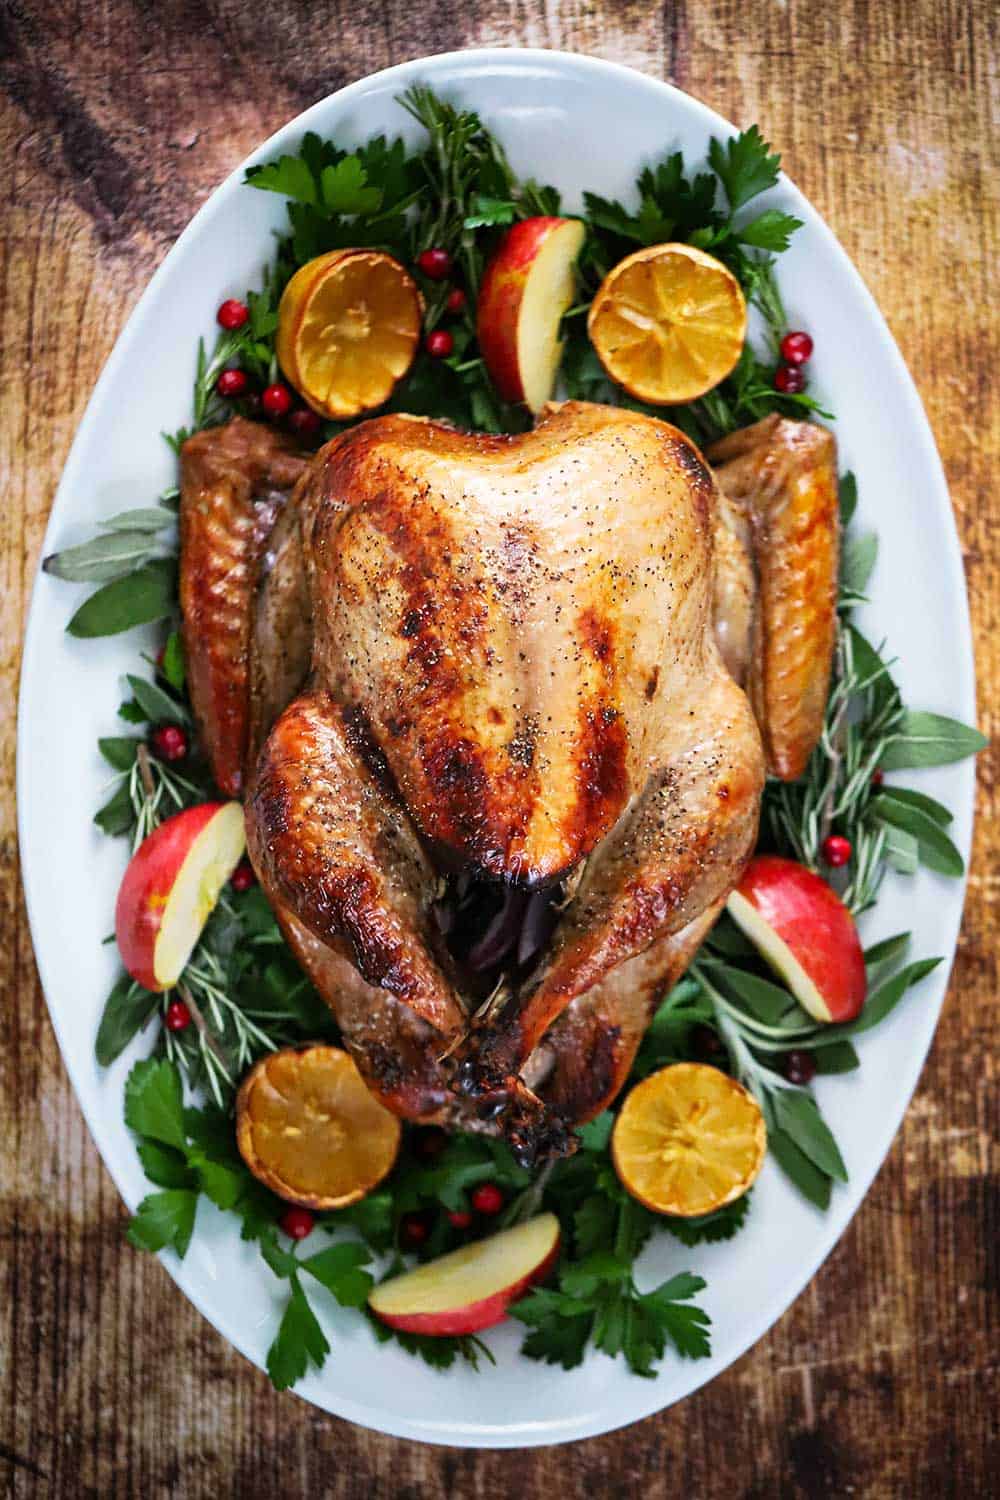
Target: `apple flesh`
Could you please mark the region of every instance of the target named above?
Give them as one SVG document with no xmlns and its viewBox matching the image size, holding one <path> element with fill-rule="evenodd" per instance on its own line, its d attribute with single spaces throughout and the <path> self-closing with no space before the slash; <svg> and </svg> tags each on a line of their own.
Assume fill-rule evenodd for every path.
<svg viewBox="0 0 1000 1500">
<path fill-rule="evenodd" d="M 368 1304 L 381 1321 L 398 1330 L 435 1336 L 472 1334 L 502 1322 L 510 1305 L 548 1274 L 558 1257 L 560 1238 L 559 1221 L 548 1212 L 517 1226 L 468 1245 L 380 1284 L 370 1295 Z"/>
<path fill-rule="evenodd" d="M 150 991 L 171 989 L 180 975 L 223 888 L 246 850 L 243 811 L 239 802 L 212 802 L 187 809 L 166 820 L 143 841 L 128 864 L 118 895 L 116 907 L 116 938 L 123 963 L 133 978 Z"/>
<path fill-rule="evenodd" d="M 559 335 L 560 322 L 574 295 L 573 265 L 584 241 L 585 229 L 580 220 L 540 216 L 518 221 L 507 233 L 486 269 L 477 303 L 477 333 L 481 353 L 496 389 L 504 400 L 525 403 L 536 414 L 552 396 L 562 350 Z"/>
<path fill-rule="evenodd" d="M 772 856 L 754 857 L 726 904 L 730 915 L 766 961 L 787 984 L 795 998 L 815 1020 L 826 1023 L 851 1021 L 859 1014 L 865 1001 L 867 982 L 863 953 L 853 918 L 831 887 L 819 876 L 793 860 Z"/>
</svg>

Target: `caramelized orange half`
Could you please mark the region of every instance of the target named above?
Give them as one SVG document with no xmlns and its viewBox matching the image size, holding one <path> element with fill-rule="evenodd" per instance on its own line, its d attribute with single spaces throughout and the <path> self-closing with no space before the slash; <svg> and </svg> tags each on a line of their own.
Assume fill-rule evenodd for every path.
<svg viewBox="0 0 1000 1500">
<path fill-rule="evenodd" d="M 368 1090 L 348 1053 L 332 1046 L 316 1044 L 299 1049 L 287 1048 L 260 1059 L 242 1083 L 237 1100 L 237 1141 L 241 1154 L 254 1175 L 284 1199 L 318 1209 L 338 1209 L 361 1199 L 389 1174 L 397 1156 L 401 1134 L 400 1122 Z"/>
<path fill-rule="evenodd" d="M 744 295 L 734 275 L 717 259 L 694 247 L 678 243 L 647 247 L 627 257 L 609 272 L 594 298 L 588 317 L 588 332 L 606 372 L 636 398 L 654 404 L 686 403 L 715 387 L 736 366 L 746 336 L 747 310 Z"/>
<path fill-rule="evenodd" d="M 634 1087 L 619 1112 L 612 1136 L 612 1159 L 619 1178 L 630 1193 L 654 1212 L 682 1216 L 699 1216 L 714 1211 L 743 1194 L 758 1176 L 766 1151 L 766 1127 L 759 1105 L 741 1084 L 718 1070 L 704 1064 L 681 1063 L 659 1070 Z"/>
<path fill-rule="evenodd" d="M 281 298 L 276 346 L 279 363 L 288 380 L 315 411 L 335 419 L 345 419 L 382 405 L 413 362 L 420 337 L 423 308 L 418 287 L 403 266 L 387 253 L 362 249 L 332 251 L 307 263 L 292 276 Z"/>
</svg>

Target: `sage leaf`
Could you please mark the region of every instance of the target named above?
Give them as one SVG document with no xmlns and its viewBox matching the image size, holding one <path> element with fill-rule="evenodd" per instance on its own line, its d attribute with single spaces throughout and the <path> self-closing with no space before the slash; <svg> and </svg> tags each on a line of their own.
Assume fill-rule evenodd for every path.
<svg viewBox="0 0 1000 1500">
<path fill-rule="evenodd" d="M 869 988 L 870 991 L 904 958 L 909 947 L 911 933 L 898 934 L 874 944 L 864 951 L 864 958 Z"/>
<path fill-rule="evenodd" d="M 837 1031 L 837 1035 L 856 1035 L 872 1029 L 887 1017 L 899 1002 L 905 993 L 940 964 L 942 958 L 934 957 L 913 962 L 879 986 L 868 998 L 860 1016 Z"/>
<path fill-rule="evenodd" d="M 186 672 L 182 641 L 179 631 L 172 631 L 166 642 L 161 669 L 164 677 L 175 691 L 181 692 L 185 684 Z"/>
<path fill-rule="evenodd" d="M 159 998 L 156 994 L 146 990 L 124 973 L 117 981 L 106 999 L 95 1043 L 95 1054 L 99 1065 L 107 1067 L 117 1058 L 134 1037 L 146 1024 L 157 1008 Z"/>
<path fill-rule="evenodd" d="M 169 616 L 175 607 L 176 590 L 175 563 L 168 559 L 153 559 L 126 576 L 106 584 L 84 602 L 69 622 L 66 630 L 75 637 L 91 638 L 117 634 L 139 625 L 151 623 Z"/>
<path fill-rule="evenodd" d="M 817 1050 L 815 1054 L 816 1069 L 819 1074 L 838 1074 L 856 1070 L 860 1065 L 860 1060 L 851 1042 L 845 1038 Z"/>
<path fill-rule="evenodd" d="M 146 533 L 123 533 L 97 536 L 88 542 L 45 557 L 42 566 L 44 571 L 67 581 L 101 583 L 122 577 L 143 564 L 150 558 L 153 548 L 150 535 Z"/>
<path fill-rule="evenodd" d="M 140 708 L 151 723 L 189 723 L 189 716 L 187 710 L 179 701 L 169 695 L 155 684 L 133 674 L 126 674 L 126 679 Z"/>
<path fill-rule="evenodd" d="M 138 738 L 127 736 L 121 737 L 103 737 L 98 739 L 98 747 L 103 757 L 112 768 L 123 773 L 130 771 L 135 762 L 138 747 L 141 742 Z"/>
<path fill-rule="evenodd" d="M 957 761 L 979 752 L 987 746 L 988 740 L 975 729 L 946 716 L 922 711 L 907 711 L 903 716 L 898 732 L 891 738 L 880 762 L 882 770 L 894 770 L 942 765 Z"/>
<path fill-rule="evenodd" d="M 829 1207 L 831 1192 L 831 1179 L 817 1168 L 813 1163 L 799 1148 L 788 1134 L 779 1128 L 773 1126 L 768 1133 L 768 1147 L 775 1160 L 792 1182 L 807 1199 L 820 1209 L 825 1210 Z"/>
<path fill-rule="evenodd" d="M 847 540 L 843 548 L 841 562 L 841 585 L 844 590 L 859 595 L 863 595 L 872 574 L 878 556 L 878 536 L 874 533 L 865 533 Z"/>
<path fill-rule="evenodd" d="M 912 834 L 892 825 L 885 825 L 885 834 L 884 853 L 887 861 L 893 869 L 902 874 L 910 876 L 916 874 L 920 863 L 920 847 L 918 841 Z"/>
<path fill-rule="evenodd" d="M 880 795 L 901 803 L 918 808 L 942 826 L 948 826 L 953 820 L 953 816 L 947 807 L 925 794 L 906 788 L 891 786 L 884 786 Z"/>
<path fill-rule="evenodd" d="M 840 1181 L 847 1182 L 847 1170 L 832 1134 L 824 1121 L 812 1096 L 801 1090 L 780 1088 L 772 1093 L 772 1103 L 777 1124 L 821 1172 Z"/>
<path fill-rule="evenodd" d="M 110 799 L 94 816 L 93 822 L 108 836 L 115 837 L 130 831 L 135 820 L 135 814 L 129 790 L 127 779 L 123 779 Z"/>
<path fill-rule="evenodd" d="M 135 509 L 120 513 L 99 523 L 103 528 L 115 532 L 124 533 L 133 532 L 150 534 L 166 529 L 176 523 L 176 515 L 160 506 L 154 506 Z"/>
<path fill-rule="evenodd" d="M 908 834 L 917 841 L 921 861 L 931 869 L 953 877 L 960 876 L 964 870 L 964 862 L 960 853 L 938 821 L 919 806 L 895 798 L 887 794 L 880 794 L 873 799 L 870 808 L 871 814 L 883 822 Z"/>
<path fill-rule="evenodd" d="M 842 527 L 846 529 L 850 523 L 855 513 L 858 501 L 858 493 L 856 477 L 852 472 L 847 472 L 840 478 L 839 487 L 839 498 L 840 516 Z"/>
<path fill-rule="evenodd" d="M 712 972 L 715 980 L 745 1005 L 754 1016 L 766 1025 L 773 1026 L 781 1024 L 790 1009 L 797 1013 L 797 1024 L 808 1024 L 808 1018 L 799 1008 L 790 992 L 751 973 L 730 966 L 720 967 Z"/>
</svg>

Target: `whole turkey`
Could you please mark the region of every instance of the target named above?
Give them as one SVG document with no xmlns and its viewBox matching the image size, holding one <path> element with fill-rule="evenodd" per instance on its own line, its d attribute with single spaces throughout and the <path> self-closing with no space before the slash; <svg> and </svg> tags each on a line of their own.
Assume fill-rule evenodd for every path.
<svg viewBox="0 0 1000 1500">
<path fill-rule="evenodd" d="M 718 445 L 718 482 L 694 445 L 670 424 L 618 408 L 571 402 L 547 407 L 534 431 L 518 436 L 469 435 L 426 419 L 385 415 L 347 430 L 308 461 L 275 432 L 238 419 L 188 440 L 182 456 L 182 600 L 193 704 L 220 785 L 233 793 L 245 784 L 249 852 L 299 961 L 327 1000 L 368 1085 L 398 1114 L 506 1136 L 524 1162 L 573 1150 L 572 1127 L 596 1115 L 620 1089 L 658 998 L 688 963 L 754 849 L 764 774 L 799 775 L 820 731 L 834 639 L 838 533 L 833 439 L 819 427 L 772 417 Z M 481 913 L 477 933 L 458 932 L 468 911 Z"/>
</svg>

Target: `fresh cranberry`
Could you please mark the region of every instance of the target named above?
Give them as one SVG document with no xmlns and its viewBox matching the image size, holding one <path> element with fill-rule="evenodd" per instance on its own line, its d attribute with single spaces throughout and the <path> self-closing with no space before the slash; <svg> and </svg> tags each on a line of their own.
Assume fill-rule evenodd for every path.
<svg viewBox="0 0 1000 1500">
<path fill-rule="evenodd" d="M 236 368 L 223 370 L 216 381 L 216 389 L 219 395 L 226 398 L 237 398 L 244 395 L 249 387 L 249 378 L 246 372 L 241 369 Z"/>
<path fill-rule="evenodd" d="M 783 1074 L 790 1083 L 801 1086 L 808 1085 L 815 1076 L 817 1069 L 815 1057 L 811 1052 L 803 1050 L 794 1050 L 785 1054 L 782 1064 Z"/>
<path fill-rule="evenodd" d="M 443 280 L 448 277 L 452 269 L 453 262 L 452 258 L 447 251 L 441 248 L 429 248 L 419 255 L 417 261 L 418 266 L 425 276 L 433 280 Z"/>
<path fill-rule="evenodd" d="M 256 882 L 256 877 L 253 868 L 248 859 L 243 858 L 240 862 L 231 876 L 230 883 L 235 891 L 242 893 L 251 888 Z"/>
<path fill-rule="evenodd" d="M 232 331 L 239 329 L 247 323 L 249 316 L 249 311 L 246 305 L 238 299 L 231 298 L 225 300 L 219 307 L 216 314 L 217 320 L 221 327 L 227 330 Z"/>
<path fill-rule="evenodd" d="M 315 1222 L 314 1215 L 306 1208 L 295 1206 L 287 1209 L 280 1219 L 279 1224 L 284 1233 L 294 1240 L 301 1240 L 307 1237 L 313 1229 Z"/>
<path fill-rule="evenodd" d="M 801 369 L 794 366 L 782 365 L 777 368 L 774 378 L 774 389 L 783 394 L 798 394 L 804 389 L 806 382 L 805 377 Z"/>
<path fill-rule="evenodd" d="M 288 422 L 289 429 L 300 437 L 308 439 L 315 436 L 321 428 L 321 418 L 316 412 L 307 407 L 301 407 L 291 412 Z"/>
<path fill-rule="evenodd" d="M 458 1230 L 465 1230 L 472 1224 L 472 1214 L 467 1211 L 448 1211 L 448 1218 L 451 1225 Z"/>
<path fill-rule="evenodd" d="M 278 419 L 284 416 L 291 410 L 292 402 L 292 397 L 287 387 L 279 383 L 275 383 L 266 387 L 262 393 L 261 398 L 262 407 L 268 416 Z"/>
<path fill-rule="evenodd" d="M 841 835 L 831 834 L 823 840 L 821 848 L 822 857 L 827 864 L 835 868 L 843 867 L 850 859 L 852 852 L 852 847 L 850 841 Z"/>
<path fill-rule="evenodd" d="M 444 1130 L 436 1126 L 429 1126 L 418 1129 L 413 1135 L 412 1143 L 415 1154 L 424 1161 L 434 1161 L 442 1154 L 448 1142 L 448 1136 Z"/>
<path fill-rule="evenodd" d="M 414 1248 L 424 1243 L 429 1236 L 429 1226 L 426 1216 L 420 1213 L 408 1213 L 403 1216 L 400 1222 L 400 1238 L 403 1245 L 407 1247 Z"/>
<path fill-rule="evenodd" d="M 504 1204 L 504 1195 L 496 1184 L 487 1182 L 476 1187 L 470 1196 L 473 1209 L 478 1213 L 488 1216 L 493 1216 L 500 1212 Z"/>
<path fill-rule="evenodd" d="M 435 358 L 445 358 L 452 353 L 454 346 L 454 341 L 452 336 L 447 330 L 439 329 L 430 333 L 424 343 L 428 354 Z"/>
<path fill-rule="evenodd" d="M 448 294 L 445 304 L 446 309 L 449 313 L 456 314 L 460 312 L 464 309 L 466 302 L 466 295 L 465 290 L 459 287 L 455 287 Z"/>
<path fill-rule="evenodd" d="M 716 1030 L 712 1027 L 703 1023 L 698 1023 L 692 1028 L 691 1043 L 697 1055 L 704 1058 L 716 1057 L 723 1052 L 723 1044 Z"/>
<path fill-rule="evenodd" d="M 168 1006 L 164 1018 L 164 1023 L 168 1030 L 175 1032 L 183 1031 L 191 1022 L 191 1013 L 186 1003 L 181 1000 L 172 1000 Z"/>
<path fill-rule="evenodd" d="M 182 760 L 188 753 L 188 743 L 186 734 L 178 725 L 167 724 L 155 728 L 150 737 L 150 744 L 154 753 L 159 759 L 169 762 Z"/>
<path fill-rule="evenodd" d="M 780 348 L 781 356 L 787 365 L 798 366 L 805 364 L 810 358 L 813 352 L 814 346 L 811 336 L 803 331 L 791 331 L 785 335 L 781 341 Z"/>
<path fill-rule="evenodd" d="M 873 772 L 871 778 L 871 785 L 877 789 L 882 786 L 885 778 L 884 771 L 880 768 L 876 768 Z"/>
</svg>

